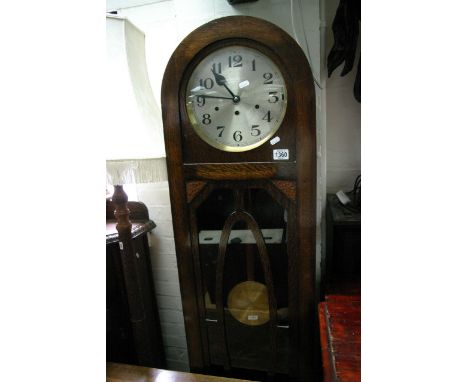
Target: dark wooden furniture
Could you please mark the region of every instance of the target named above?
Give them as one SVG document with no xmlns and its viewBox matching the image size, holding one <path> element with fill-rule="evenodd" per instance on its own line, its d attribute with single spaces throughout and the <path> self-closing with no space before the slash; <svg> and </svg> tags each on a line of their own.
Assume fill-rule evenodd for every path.
<svg viewBox="0 0 468 382">
<path fill-rule="evenodd" d="M 250 382 L 246 380 L 235 379 L 211 376 L 189 373 L 164 370 L 153 368 L 108 362 L 106 366 L 106 381 L 109 382 L 177 382 Z"/>
<path fill-rule="evenodd" d="M 301 49 L 289 35 L 271 23 L 251 17 L 235 16 L 215 20 L 198 28 L 183 40 L 168 62 L 162 85 L 162 107 L 173 223 L 190 364 L 191 370 L 210 374 L 221 367 L 221 374 L 236 375 L 247 370 L 255 370 L 270 376 L 280 375 L 279 380 L 317 381 L 319 346 L 315 294 L 316 166 L 316 128 L 314 84 L 309 64 Z M 281 141 L 275 147 L 268 142 L 252 150 L 243 152 L 220 151 L 201 140 L 191 127 L 185 104 L 186 84 L 193 68 L 207 53 L 230 44 L 244 45 L 258 50 L 272 59 L 280 69 L 285 79 L 288 97 L 286 113 L 277 134 Z M 249 296 L 248 287 L 242 291 L 246 308 L 241 308 L 242 298 L 236 297 L 232 303 L 235 286 L 251 285 L 255 282 L 264 286 L 258 296 Z M 276 148 L 289 149 L 289 160 L 274 161 L 272 151 Z M 264 314 L 269 318 L 265 324 L 257 325 Z M 243 310 L 240 315 L 233 314 L 235 308 Z M 261 312 L 254 307 L 266 305 Z"/>
<path fill-rule="evenodd" d="M 107 361 L 120 362 L 158 367 L 165 367 L 165 360 L 157 306 L 155 297 L 147 235 L 156 225 L 149 219 L 147 207 L 141 202 L 134 202 L 122 203 L 129 209 L 121 208 L 116 210 L 122 214 L 130 215 L 130 220 L 125 227 L 126 231 L 119 235 L 116 227 L 117 221 L 114 217 L 115 204 L 107 199 L 106 204 L 106 341 Z M 114 199 L 119 199 L 119 191 L 114 195 Z"/>
<path fill-rule="evenodd" d="M 361 379 L 360 365 L 361 361 L 361 303 L 360 296 L 347 296 L 331 295 L 326 297 L 325 301 L 319 304 L 320 339 L 322 350 L 322 360 L 324 375 L 323 382 L 359 382 Z"/>
<path fill-rule="evenodd" d="M 327 216 L 326 225 L 327 229 L 326 248 L 326 260 L 322 262 L 322 274 L 323 286 L 322 291 L 323 295 L 328 294 L 360 294 L 361 254 L 361 219 L 360 212 L 348 209 L 341 204 L 335 194 L 327 194 Z"/>
</svg>

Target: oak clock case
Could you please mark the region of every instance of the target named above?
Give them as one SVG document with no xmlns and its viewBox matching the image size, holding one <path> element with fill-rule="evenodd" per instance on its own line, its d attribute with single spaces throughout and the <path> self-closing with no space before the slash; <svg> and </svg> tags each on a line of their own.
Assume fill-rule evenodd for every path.
<svg viewBox="0 0 468 382">
<path fill-rule="evenodd" d="M 307 59 L 293 39 L 279 28 L 265 21 L 245 16 L 235 16 L 215 20 L 195 30 L 178 47 L 169 61 L 163 80 L 162 95 L 163 117 L 175 241 L 191 371 L 242 376 L 250 374 L 235 374 L 248 370 L 271 375 L 279 375 L 284 380 L 312 380 L 314 373 L 314 350 L 315 302 L 314 298 L 315 250 L 315 107 L 313 83 Z M 288 153 L 287 158 L 275 158 L 275 149 Z"/>
</svg>

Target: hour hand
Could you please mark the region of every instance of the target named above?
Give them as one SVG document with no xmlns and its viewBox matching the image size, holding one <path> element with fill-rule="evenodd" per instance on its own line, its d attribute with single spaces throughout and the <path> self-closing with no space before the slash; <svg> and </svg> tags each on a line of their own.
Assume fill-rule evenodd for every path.
<svg viewBox="0 0 468 382">
<path fill-rule="evenodd" d="M 226 80 L 224 76 L 220 74 L 215 72 L 213 68 L 211 70 L 215 78 L 215 80 L 218 86 L 224 86 L 228 92 L 229 92 L 232 97 L 232 100 L 236 103 L 238 103 L 240 100 L 239 96 L 235 95 L 229 88 L 226 84 Z"/>
<path fill-rule="evenodd" d="M 215 78 L 215 80 L 218 86 L 224 86 L 226 84 L 226 80 L 224 76 L 220 74 L 215 72 L 213 68 L 211 68 L 211 70 Z"/>
</svg>

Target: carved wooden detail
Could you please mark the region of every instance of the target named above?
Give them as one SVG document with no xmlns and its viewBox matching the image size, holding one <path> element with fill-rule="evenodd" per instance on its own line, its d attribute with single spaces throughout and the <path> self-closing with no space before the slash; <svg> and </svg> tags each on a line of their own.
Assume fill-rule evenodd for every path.
<svg viewBox="0 0 468 382">
<path fill-rule="evenodd" d="M 296 200 L 296 183 L 292 181 L 274 180 L 271 182 L 285 195 L 291 200 L 294 201 Z"/>
<path fill-rule="evenodd" d="M 207 182 L 201 181 L 192 181 L 186 183 L 186 192 L 187 202 L 189 203 L 193 201 L 193 200 L 205 186 L 206 186 Z"/>
<path fill-rule="evenodd" d="M 202 165 L 197 166 L 196 170 L 196 174 L 199 178 L 218 180 L 238 180 L 261 179 L 272 178 L 276 173 L 276 166 L 269 164 L 236 163 L 231 164 L 209 164 L 201 166 Z"/>
<path fill-rule="evenodd" d="M 130 210 L 127 208 L 128 197 L 120 184 L 114 187 L 114 193 L 112 198 L 115 208 L 114 215 L 117 221 L 116 228 L 118 232 L 120 237 L 124 238 L 124 240 L 128 238 L 131 240 L 131 223 L 129 219 Z"/>
</svg>

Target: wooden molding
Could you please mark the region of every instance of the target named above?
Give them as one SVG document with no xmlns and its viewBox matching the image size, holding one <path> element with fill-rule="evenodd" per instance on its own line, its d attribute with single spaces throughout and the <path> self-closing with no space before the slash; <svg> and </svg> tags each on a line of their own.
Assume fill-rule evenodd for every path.
<svg viewBox="0 0 468 382">
<path fill-rule="evenodd" d="M 202 181 L 190 181 L 192 182 L 187 182 L 186 186 L 187 202 L 191 203 L 196 196 L 203 190 L 207 183 L 208 182 Z"/>
<path fill-rule="evenodd" d="M 274 186 L 278 188 L 286 197 L 292 201 L 296 201 L 296 183 L 292 181 L 274 180 L 270 181 L 274 184 Z"/>
</svg>

